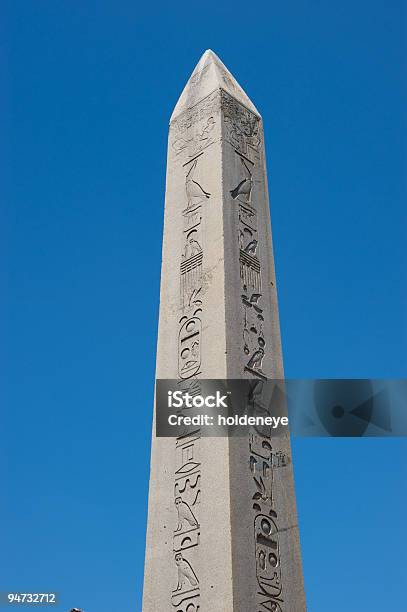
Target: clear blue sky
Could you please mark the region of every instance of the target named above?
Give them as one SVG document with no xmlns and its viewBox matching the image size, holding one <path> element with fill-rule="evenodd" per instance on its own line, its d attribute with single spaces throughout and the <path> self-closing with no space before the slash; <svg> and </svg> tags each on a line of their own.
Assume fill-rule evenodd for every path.
<svg viewBox="0 0 407 612">
<path fill-rule="evenodd" d="M 167 128 L 173 105 L 204 49 L 213 48 L 246 90 L 264 116 L 286 375 L 292 377 L 407 377 L 406 273 L 406 113 L 407 14 L 406 1 L 348 0 L 275 2 L 163 2 L 28 0 L 4 1 L 1 8 L 1 64 L 5 77 L 2 100 L 1 223 L 2 346 L 1 351 L 1 590 L 59 590 L 62 598 L 61 612 L 75 605 L 89 612 L 140 612 L 159 287 Z M 375 612 L 404 610 L 406 561 L 406 440 L 389 439 L 308 439 L 293 441 L 306 590 L 310 612 Z"/>
</svg>

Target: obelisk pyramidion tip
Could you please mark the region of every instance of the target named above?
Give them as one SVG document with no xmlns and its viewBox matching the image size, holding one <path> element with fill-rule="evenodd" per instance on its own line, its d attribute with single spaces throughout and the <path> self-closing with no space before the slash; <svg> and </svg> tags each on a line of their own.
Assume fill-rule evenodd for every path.
<svg viewBox="0 0 407 612">
<path fill-rule="evenodd" d="M 175 107 L 171 117 L 171 121 L 187 109 L 193 106 L 198 102 L 217 89 L 223 89 L 254 113 L 260 115 L 255 106 L 230 72 L 215 53 L 208 48 L 201 57 L 186 85 Z"/>
</svg>

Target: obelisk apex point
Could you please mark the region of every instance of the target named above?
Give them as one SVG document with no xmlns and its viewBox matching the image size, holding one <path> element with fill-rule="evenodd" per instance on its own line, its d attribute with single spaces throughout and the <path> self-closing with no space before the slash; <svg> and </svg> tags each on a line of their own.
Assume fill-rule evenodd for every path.
<svg viewBox="0 0 407 612">
<path fill-rule="evenodd" d="M 171 117 L 171 121 L 187 109 L 192 107 L 198 102 L 217 89 L 222 89 L 228 93 L 251 111 L 260 116 L 255 106 L 231 73 L 226 67 L 213 50 L 207 49 L 203 54 L 192 73 L 175 107 Z"/>
</svg>

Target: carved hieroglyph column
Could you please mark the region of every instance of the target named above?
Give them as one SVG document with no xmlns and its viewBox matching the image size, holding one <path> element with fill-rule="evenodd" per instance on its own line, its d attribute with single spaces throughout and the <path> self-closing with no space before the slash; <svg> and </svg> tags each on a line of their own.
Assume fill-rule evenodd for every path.
<svg viewBox="0 0 407 612">
<path fill-rule="evenodd" d="M 213 51 L 206 51 L 192 74 L 170 119 L 156 378 L 176 379 L 182 389 L 199 390 L 200 379 L 248 379 L 283 378 L 276 288 L 272 247 L 262 122 L 259 112 Z M 244 438 L 202 438 L 198 433 L 181 438 L 156 438 L 153 432 L 143 607 L 143 612 L 304 612 L 305 607 L 289 438 L 270 439 L 253 433 Z"/>
</svg>

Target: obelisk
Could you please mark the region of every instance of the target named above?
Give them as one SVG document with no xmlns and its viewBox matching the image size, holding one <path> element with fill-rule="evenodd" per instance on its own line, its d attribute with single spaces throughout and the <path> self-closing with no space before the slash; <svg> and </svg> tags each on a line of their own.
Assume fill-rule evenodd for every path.
<svg viewBox="0 0 407 612">
<path fill-rule="evenodd" d="M 174 379 L 191 389 L 204 379 L 283 379 L 283 369 L 271 233 L 262 118 L 251 101 L 217 56 L 208 49 L 201 58 L 176 105 L 170 121 L 168 151 L 156 379 Z M 143 604 L 143 612 L 305 612 L 305 602 L 289 438 L 285 436 L 274 439 L 254 434 L 239 438 L 204 438 L 197 433 L 177 438 L 157 438 L 153 430 Z"/>
</svg>

